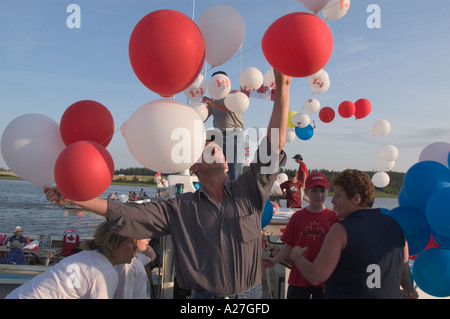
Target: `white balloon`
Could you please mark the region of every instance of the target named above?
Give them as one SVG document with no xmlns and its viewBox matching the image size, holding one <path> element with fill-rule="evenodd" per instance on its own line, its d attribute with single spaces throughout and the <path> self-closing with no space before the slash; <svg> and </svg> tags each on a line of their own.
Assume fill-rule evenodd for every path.
<svg viewBox="0 0 450 319">
<path fill-rule="evenodd" d="M 450 149 L 450 143 L 442 142 L 436 142 L 428 145 L 422 150 L 419 156 L 419 161 L 425 161 L 429 160 L 438 162 L 448 167 L 448 160 Z"/>
<path fill-rule="evenodd" d="M 381 137 L 385 136 L 390 133 L 391 129 L 391 125 L 390 124 L 387 120 L 382 119 L 375 122 L 372 127 L 372 132 L 374 136 Z"/>
<path fill-rule="evenodd" d="M 391 145 L 386 145 L 382 147 L 379 150 L 378 154 L 380 159 L 387 161 L 394 161 L 397 159 L 399 154 L 398 150 L 395 146 Z"/>
<path fill-rule="evenodd" d="M 227 109 L 228 109 L 232 112 L 236 113 L 240 113 L 244 112 L 248 109 L 249 105 L 249 99 L 247 95 L 242 92 L 238 91 L 236 91 L 229 94 L 229 95 L 225 97 L 224 103 Z"/>
<path fill-rule="evenodd" d="M 6 128 L 3 133 L 1 141 L 1 151 L 4 159 L 9 168 L 19 176 L 29 182 L 38 187 L 47 187 L 54 183 L 54 169 L 55 163 L 60 153 L 65 149 L 65 145 L 61 138 L 59 125 L 53 120 L 44 115 L 36 114 L 25 114 L 13 120 Z"/>
<path fill-rule="evenodd" d="M 327 4 L 329 0 L 296 0 L 300 3 L 304 5 L 307 9 L 316 13 L 324 8 Z"/>
<path fill-rule="evenodd" d="M 224 98 L 230 93 L 231 89 L 231 84 L 230 80 L 227 75 L 221 74 L 217 74 L 213 76 L 212 76 L 208 84 L 208 91 L 211 98 L 215 100 L 219 100 Z"/>
<path fill-rule="evenodd" d="M 382 188 L 386 187 L 389 183 L 390 182 L 390 178 L 388 174 L 384 172 L 376 172 L 372 177 L 372 181 L 375 187 Z"/>
<path fill-rule="evenodd" d="M 277 176 L 277 180 L 280 185 L 284 182 L 288 180 L 288 178 L 287 174 L 283 173 L 281 173 Z"/>
<path fill-rule="evenodd" d="M 243 89 L 247 91 L 255 91 L 259 89 L 263 84 L 264 78 L 260 70 L 255 67 L 249 67 L 242 71 L 240 75 L 239 80 L 242 89 Z"/>
<path fill-rule="evenodd" d="M 296 137 L 295 130 L 294 128 L 288 127 L 287 126 L 286 133 L 286 143 L 289 143 L 294 141 Z"/>
<path fill-rule="evenodd" d="M 322 94 L 326 92 L 329 89 L 330 85 L 330 81 L 328 73 L 324 70 L 320 70 L 315 77 L 310 77 L 309 79 L 309 83 L 311 87 L 311 90 L 313 94 Z"/>
<path fill-rule="evenodd" d="M 303 113 L 296 113 L 292 118 L 291 120 L 294 125 L 298 127 L 303 128 L 309 125 L 310 123 L 310 118 L 307 114 Z"/>
<path fill-rule="evenodd" d="M 328 4 L 323 8 L 322 12 L 325 19 L 326 20 L 330 21 L 337 20 L 343 17 L 348 11 L 350 7 L 350 0 L 329 0 Z"/>
<path fill-rule="evenodd" d="M 208 117 L 208 108 L 206 104 L 199 101 L 193 101 L 190 106 L 198 113 L 202 121 L 205 122 Z"/>
<path fill-rule="evenodd" d="M 395 160 L 389 161 L 384 160 L 380 158 L 378 158 L 376 164 L 376 169 L 379 171 L 389 171 L 393 169 L 395 165 Z"/>
<path fill-rule="evenodd" d="M 204 76 L 200 73 L 197 78 L 184 92 L 187 98 L 192 101 L 197 101 L 202 97 L 205 95 L 207 86 Z"/>
<path fill-rule="evenodd" d="M 280 183 L 277 181 L 275 181 L 272 186 L 271 191 L 270 193 L 273 194 L 282 195 L 283 193 L 280 187 Z"/>
<path fill-rule="evenodd" d="M 265 73 L 263 77 L 263 81 L 265 85 L 273 89 L 276 87 L 274 71 L 273 72 L 273 68 L 269 68 Z"/>
<path fill-rule="evenodd" d="M 187 169 L 195 163 L 202 155 L 205 143 L 206 135 L 204 124 L 199 115 L 193 108 L 184 103 L 170 99 L 160 99 L 145 104 L 136 110 L 127 121 L 126 130 L 124 130 L 126 143 L 130 151 L 137 161 L 146 167 L 154 171 L 164 173 L 178 173 Z"/>
<path fill-rule="evenodd" d="M 197 20 L 197 24 L 203 36 L 205 43 L 205 57 L 207 62 L 213 67 L 223 64 L 233 56 L 241 46 L 245 37 L 245 24 L 238 11 L 230 6 L 222 4 L 216 4 L 204 10 Z"/>
<path fill-rule="evenodd" d="M 315 113 L 319 111 L 320 109 L 320 102 L 316 99 L 308 99 L 303 105 L 302 109 L 307 113 Z"/>
</svg>

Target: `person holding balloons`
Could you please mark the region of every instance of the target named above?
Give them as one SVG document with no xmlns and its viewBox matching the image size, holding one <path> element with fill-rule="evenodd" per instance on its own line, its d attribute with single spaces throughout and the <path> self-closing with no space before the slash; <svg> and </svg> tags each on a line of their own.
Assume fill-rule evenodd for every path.
<svg viewBox="0 0 450 319">
<path fill-rule="evenodd" d="M 122 235 L 137 238 L 155 238 L 171 234 L 174 250 L 174 262 L 178 285 L 184 289 L 195 290 L 194 298 L 222 299 L 263 298 L 261 281 L 262 271 L 261 225 L 263 210 L 273 184 L 276 180 L 281 166 L 286 163 L 286 154 L 282 149 L 285 144 L 286 135 L 279 132 L 286 132 L 289 109 L 289 92 L 291 77 L 275 71 L 277 87 L 272 114 L 269 121 L 267 137 L 260 144 L 256 161 L 251 163 L 249 169 L 236 180 L 230 181 L 226 173 L 227 164 L 220 146 L 214 142 L 210 142 L 204 149 L 201 160 L 192 165 L 191 171 L 197 175 L 202 186 L 193 193 L 185 193 L 167 200 L 142 204 L 126 203 L 98 198 L 85 201 L 74 201 L 80 206 L 107 218 L 112 226 L 112 230 Z M 71 200 L 62 196 L 56 187 L 46 189 L 46 198 L 55 204 L 64 204 Z"/>
<path fill-rule="evenodd" d="M 291 258 L 302 275 L 310 282 L 315 285 L 325 282 L 324 297 L 329 298 L 378 299 L 398 299 L 402 297 L 400 286 L 404 289 L 407 298 L 414 299 L 419 297 L 413 286 L 408 266 L 409 255 L 407 242 L 401 227 L 392 217 L 384 214 L 378 209 L 371 209 L 375 198 L 374 193 L 374 186 L 370 178 L 366 173 L 353 169 L 346 169 L 335 177 L 334 186 L 333 208 L 343 220 L 333 225 L 327 235 L 317 258 L 312 262 L 305 258 L 308 247 L 295 246 L 291 251 Z"/>
<path fill-rule="evenodd" d="M 227 147 L 234 147 L 232 152 L 233 158 L 227 158 L 228 168 L 228 173 L 231 180 L 235 180 L 242 173 L 245 160 L 244 158 L 238 158 L 239 150 L 238 152 L 238 147 L 243 147 L 243 140 L 242 133 L 244 126 L 243 112 L 232 112 L 224 105 L 225 98 L 219 99 L 215 99 L 205 96 L 201 99 L 208 107 L 208 119 L 212 114 L 213 118 L 213 124 L 214 128 L 218 129 L 222 132 L 223 144 L 223 153 L 227 156 Z M 217 71 L 212 74 L 211 78 L 220 74 L 227 76 L 227 74 L 223 71 Z"/>
</svg>

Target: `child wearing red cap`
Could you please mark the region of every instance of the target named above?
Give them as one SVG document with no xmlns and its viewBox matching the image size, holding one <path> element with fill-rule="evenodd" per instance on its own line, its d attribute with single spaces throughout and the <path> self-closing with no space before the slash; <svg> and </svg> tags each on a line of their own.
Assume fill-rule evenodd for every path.
<svg viewBox="0 0 450 319">
<path fill-rule="evenodd" d="M 291 249 L 296 246 L 308 247 L 305 253 L 305 257 L 312 262 L 317 256 L 320 250 L 326 235 L 333 224 L 341 220 L 336 212 L 327 208 L 324 204 L 325 200 L 328 195 L 329 184 L 327 178 L 322 174 L 317 172 L 309 175 L 305 183 L 305 189 L 310 201 L 309 206 L 298 211 L 293 214 L 281 238 L 286 245 L 274 258 L 264 258 L 263 263 L 264 267 L 271 267 L 290 256 Z M 295 265 L 293 260 L 288 282 L 287 299 L 308 299 L 312 298 L 317 299 L 323 298 L 323 284 L 318 286 L 314 286 L 307 281 L 298 270 Z"/>
</svg>

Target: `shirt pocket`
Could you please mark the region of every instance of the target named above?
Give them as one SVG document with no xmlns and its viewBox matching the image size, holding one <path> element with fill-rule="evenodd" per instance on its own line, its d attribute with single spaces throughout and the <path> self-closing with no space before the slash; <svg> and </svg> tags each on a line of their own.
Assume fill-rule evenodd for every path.
<svg viewBox="0 0 450 319">
<path fill-rule="evenodd" d="M 257 214 L 252 214 L 250 215 L 243 216 L 236 218 L 237 228 L 241 241 L 245 244 L 249 244 L 254 242 L 256 240 L 260 240 L 262 234 L 261 229 L 261 225 L 260 216 Z"/>
</svg>

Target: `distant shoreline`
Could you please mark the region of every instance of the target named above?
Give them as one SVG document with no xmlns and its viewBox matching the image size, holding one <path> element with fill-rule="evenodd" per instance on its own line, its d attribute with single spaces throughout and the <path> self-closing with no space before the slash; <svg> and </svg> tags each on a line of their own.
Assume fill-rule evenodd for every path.
<svg viewBox="0 0 450 319">
<path fill-rule="evenodd" d="M 130 183 L 124 182 L 115 182 L 114 179 L 111 185 L 129 186 L 140 187 L 156 187 L 156 184 L 146 182 L 142 183 L 128 182 Z M 1 172 L 0 175 L 0 180 L 24 180 L 11 172 Z M 375 197 L 378 198 L 397 198 L 398 196 L 399 195 L 390 194 L 377 190 L 375 193 Z M 329 196 L 333 196 L 333 191 L 329 191 Z"/>
</svg>

